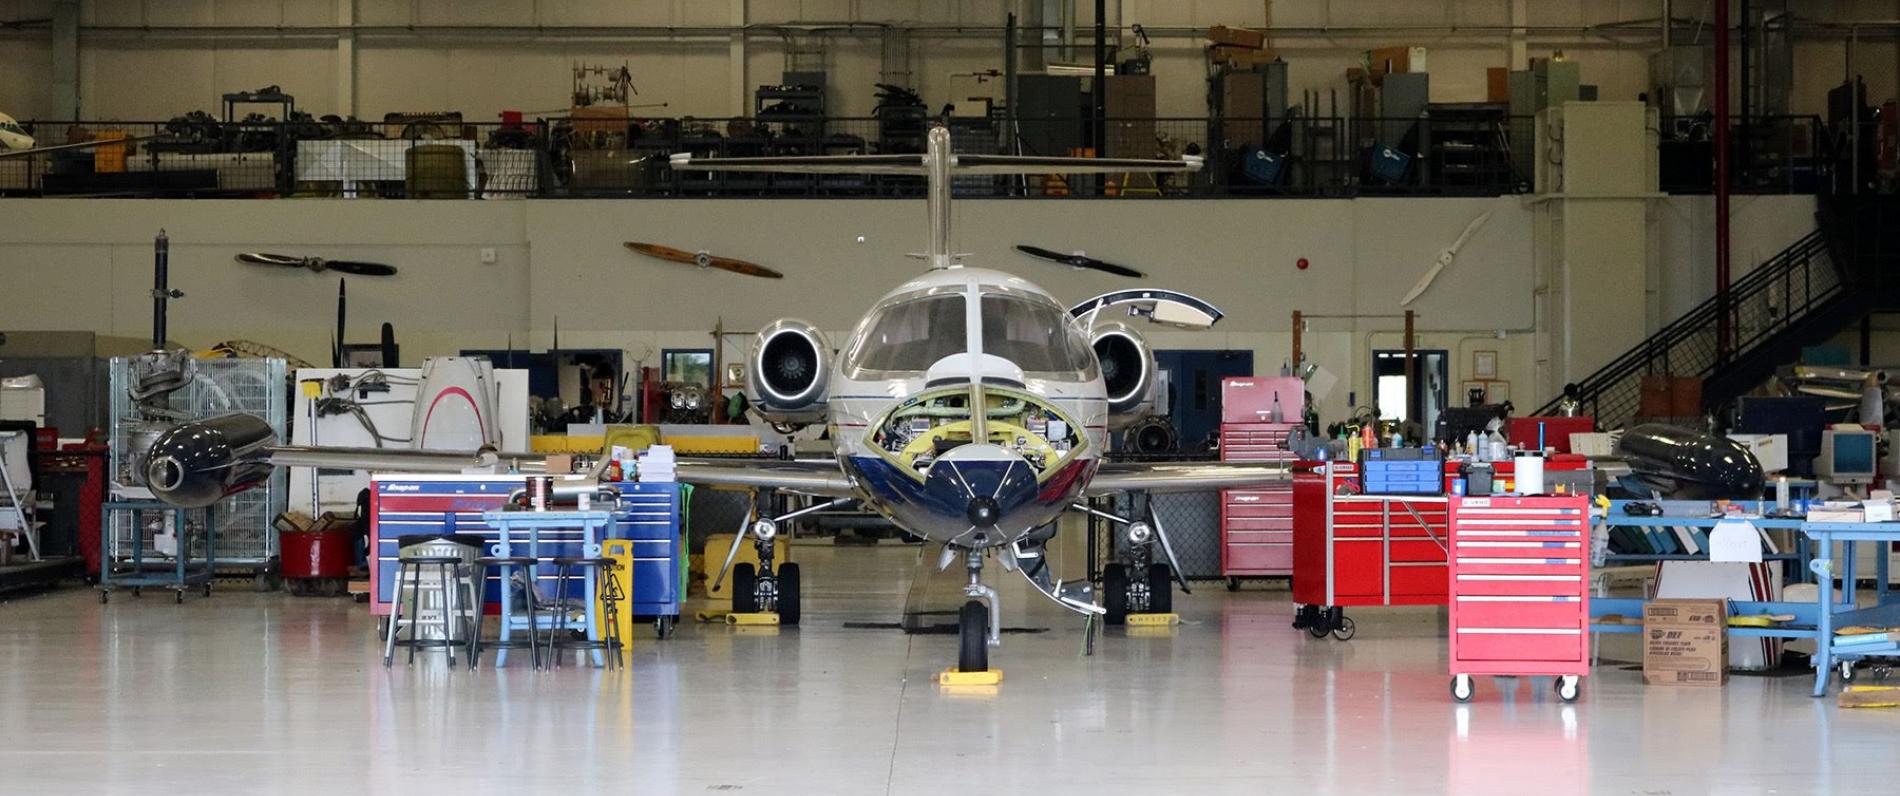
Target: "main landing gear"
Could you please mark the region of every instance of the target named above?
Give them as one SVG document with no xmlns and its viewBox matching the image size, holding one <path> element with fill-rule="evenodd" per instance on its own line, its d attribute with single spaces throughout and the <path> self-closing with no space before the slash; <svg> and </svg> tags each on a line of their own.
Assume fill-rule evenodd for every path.
<svg viewBox="0 0 1900 796">
<path fill-rule="evenodd" d="M 790 562 L 774 566 L 775 544 L 780 522 L 815 512 L 844 506 L 856 501 L 846 498 L 817 504 L 773 518 L 761 517 L 753 519 L 758 504 L 755 494 L 752 509 L 747 512 L 747 522 L 729 549 L 726 561 L 714 583 L 716 589 L 729 572 L 733 579 L 732 614 L 776 613 L 779 624 L 796 626 L 801 618 L 801 574 L 798 565 Z M 746 535 L 753 537 L 759 563 L 756 567 L 749 563 L 733 564 L 739 547 Z"/>
</svg>

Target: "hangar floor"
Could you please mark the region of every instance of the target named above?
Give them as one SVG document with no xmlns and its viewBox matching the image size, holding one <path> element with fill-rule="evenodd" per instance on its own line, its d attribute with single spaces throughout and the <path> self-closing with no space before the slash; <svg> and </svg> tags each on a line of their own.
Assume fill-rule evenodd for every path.
<svg viewBox="0 0 1900 796">
<path fill-rule="evenodd" d="M 764 634 L 719 626 L 685 627 L 669 642 L 639 638 L 624 675 L 586 669 L 445 671 L 440 662 L 383 670 L 368 613 L 350 602 L 224 591 L 207 600 L 117 599 L 102 607 L 90 591 L 72 589 L 12 600 L 0 610 L 0 791 L 19 793 L 519 793 L 550 792 L 878 794 L 1103 793 L 1681 793 L 1873 791 L 1900 777 L 1895 711 L 1847 711 L 1807 696 L 1807 678 L 1736 677 L 1724 690 L 1644 688 L 1638 673 L 1605 664 L 1573 707 L 1557 703 L 1546 682 L 1482 681 L 1474 703 L 1456 707 L 1447 696 L 1439 610 L 1360 610 L 1355 641 L 1315 640 L 1291 629 L 1288 593 L 1256 587 L 1232 595 L 1212 584 L 1176 601 L 1187 622 L 1168 637 L 1105 636 L 1094 657 L 1083 657 L 1081 623 L 1005 578 L 1006 626 L 1048 631 L 1008 634 L 993 659 L 1008 678 L 994 693 L 943 693 L 931 678 L 955 657 L 955 637 L 846 626 L 895 622 L 916 557 L 915 547 L 800 548 L 808 592 L 805 627 Z"/>
</svg>

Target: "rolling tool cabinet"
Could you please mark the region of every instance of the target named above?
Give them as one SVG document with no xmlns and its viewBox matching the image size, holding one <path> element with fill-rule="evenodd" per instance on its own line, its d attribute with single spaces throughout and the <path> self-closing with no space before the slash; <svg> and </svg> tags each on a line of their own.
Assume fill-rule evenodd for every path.
<svg viewBox="0 0 1900 796">
<path fill-rule="evenodd" d="M 1447 498 L 1438 496 L 1362 495 L 1356 463 L 1342 462 L 1304 464 L 1295 475 L 1293 485 L 1294 515 L 1294 552 L 1293 599 L 1298 606 L 1294 626 L 1320 638 L 1330 633 L 1343 641 L 1354 633 L 1352 620 L 1343 614 L 1347 606 L 1444 605 L 1447 593 Z"/>
<path fill-rule="evenodd" d="M 416 475 L 380 474 L 372 478 L 370 558 L 372 589 L 371 610 L 374 615 L 388 615 L 395 586 L 400 536 L 416 534 L 468 533 L 486 536 L 492 549 L 500 533 L 485 522 L 483 513 L 503 508 L 509 494 L 524 484 L 520 475 Z M 601 537 L 630 540 L 633 549 L 632 592 L 621 610 L 653 622 L 656 633 L 663 638 L 672 634 L 684 597 L 683 564 L 685 560 L 683 484 L 656 482 L 624 482 L 612 484 L 621 494 Z M 552 529 L 541 538 L 542 558 L 583 554 L 580 529 Z M 488 612 L 496 613 L 503 594 L 498 572 L 490 572 L 482 589 Z M 551 568 L 540 574 L 544 584 L 553 578 Z"/>
<path fill-rule="evenodd" d="M 1472 698 L 1474 675 L 1556 676 L 1556 693 L 1565 702 L 1575 701 L 1589 664 L 1589 523 L 1586 496 L 1545 497 L 1453 498 L 1450 504 L 1450 596 L 1449 651 L 1452 696 L 1461 703 Z"/>
<path fill-rule="evenodd" d="M 1293 575 L 1293 501 L 1291 484 L 1283 482 L 1256 488 L 1222 490 L 1220 509 L 1221 549 L 1220 568 L 1230 590 L 1237 589 L 1242 578 L 1283 577 Z M 1299 427 L 1304 405 L 1303 381 L 1292 377 L 1231 377 L 1223 380 L 1220 458 L 1224 462 L 1262 462 L 1292 465 L 1295 457 L 1286 445 L 1289 434 Z"/>
</svg>

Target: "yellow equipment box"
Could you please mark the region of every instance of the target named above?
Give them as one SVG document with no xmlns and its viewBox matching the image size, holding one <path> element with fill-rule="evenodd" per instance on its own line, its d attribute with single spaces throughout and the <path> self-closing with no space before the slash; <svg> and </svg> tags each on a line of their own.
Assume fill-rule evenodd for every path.
<svg viewBox="0 0 1900 796">
<path fill-rule="evenodd" d="M 614 560 L 616 564 L 612 576 L 623 598 L 618 606 L 617 625 L 621 644 L 631 647 L 634 618 L 631 608 L 632 590 L 632 569 L 634 554 L 631 540 L 609 539 L 601 542 L 602 557 Z M 596 612 L 597 622 L 602 623 L 598 629 L 602 638 L 607 638 L 605 623 L 607 614 L 602 600 L 603 594 L 596 593 Z"/>
</svg>

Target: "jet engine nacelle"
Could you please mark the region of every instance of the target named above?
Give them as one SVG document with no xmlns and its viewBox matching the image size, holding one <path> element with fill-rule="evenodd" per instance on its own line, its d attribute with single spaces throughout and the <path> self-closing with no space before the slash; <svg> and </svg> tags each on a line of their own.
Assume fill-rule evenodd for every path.
<svg viewBox="0 0 1900 796">
<path fill-rule="evenodd" d="M 753 402 L 760 414 L 773 423 L 795 425 L 821 422 L 825 416 L 833 350 L 826 336 L 814 326 L 804 321 L 787 319 L 775 322 L 761 329 L 755 339 L 748 366 L 749 378 L 753 388 Z"/>
<path fill-rule="evenodd" d="M 268 479 L 273 471 L 269 459 L 269 447 L 278 443 L 274 429 L 262 419 L 249 414 L 230 414 L 174 427 L 158 437 L 147 454 L 145 480 L 154 495 L 173 505 L 195 508 L 208 506 L 228 495 L 245 490 Z"/>
<path fill-rule="evenodd" d="M 1153 413 L 1158 379 L 1157 367 L 1151 348 L 1142 336 L 1131 327 L 1120 323 L 1099 324 L 1093 331 L 1091 345 L 1099 361 L 1105 385 L 1111 428 L 1118 429 L 1124 428 Z"/>
</svg>

